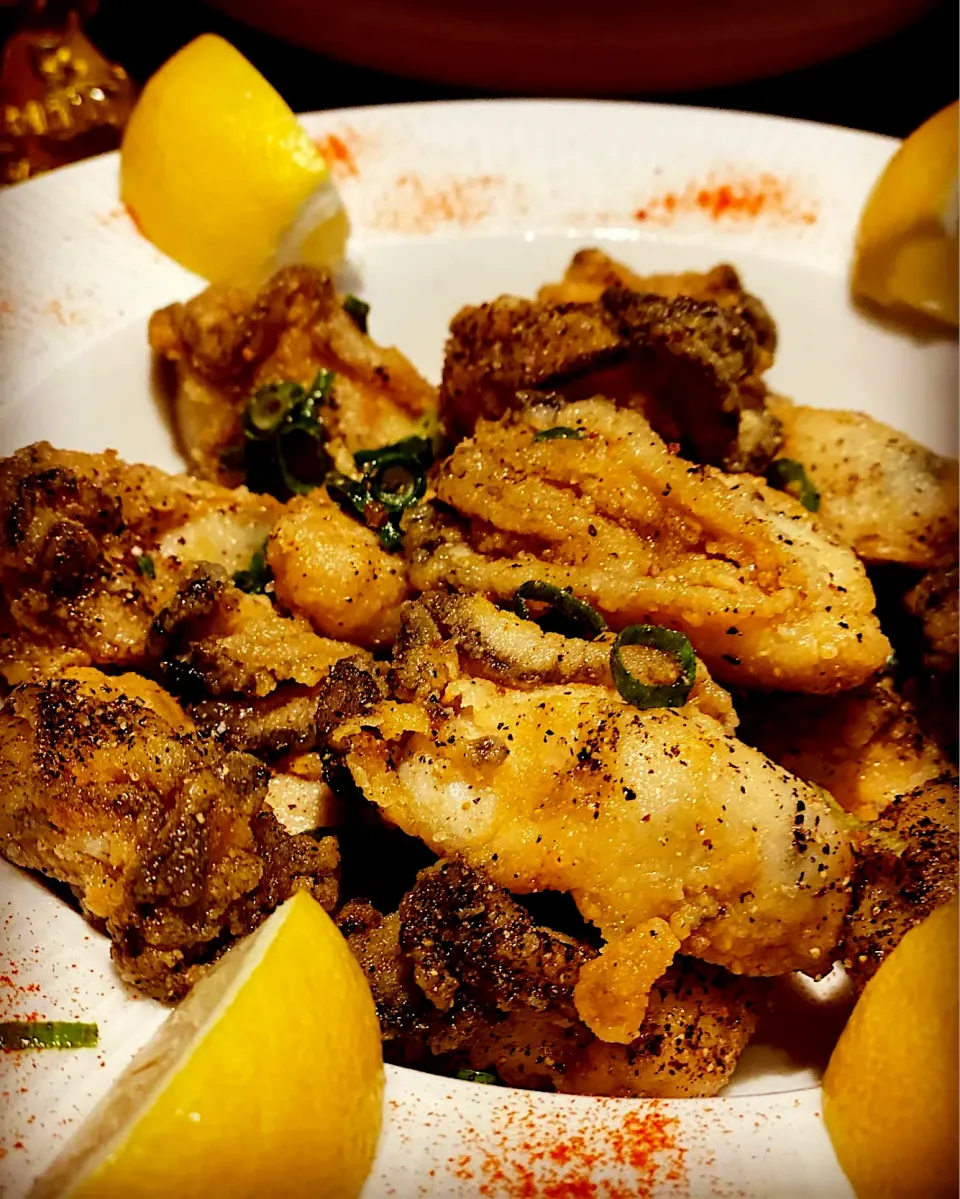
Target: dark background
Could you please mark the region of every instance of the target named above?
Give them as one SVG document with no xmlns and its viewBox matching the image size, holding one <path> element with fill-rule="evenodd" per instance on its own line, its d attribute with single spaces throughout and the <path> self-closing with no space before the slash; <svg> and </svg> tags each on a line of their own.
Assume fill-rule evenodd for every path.
<svg viewBox="0 0 960 1199">
<path fill-rule="evenodd" d="M 670 102 L 752 111 L 822 121 L 903 138 L 928 117 L 957 98 L 960 25 L 957 0 L 937 5 L 917 22 L 884 41 L 822 65 L 757 83 L 655 97 Z M 253 31 L 195 0 L 101 0 L 99 11 L 87 25 L 91 37 L 108 56 L 118 60 L 139 84 L 178 48 L 202 32 L 219 32 L 245 54 L 281 93 L 296 112 L 370 104 L 474 97 L 487 94 L 402 79 L 336 63 Z M 654 97 L 635 94 L 624 98 L 649 99 Z"/>
</svg>

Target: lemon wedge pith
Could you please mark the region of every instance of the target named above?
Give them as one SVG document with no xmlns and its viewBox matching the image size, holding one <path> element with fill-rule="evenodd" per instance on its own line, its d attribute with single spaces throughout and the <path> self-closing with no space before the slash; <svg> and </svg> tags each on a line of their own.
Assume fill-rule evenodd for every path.
<svg viewBox="0 0 960 1199">
<path fill-rule="evenodd" d="M 299 893 L 277 910 L 258 930 L 232 949 L 194 989 L 134 1060 L 67 1149 L 37 1185 L 30 1199 L 161 1199 L 207 1199 L 221 1194 L 243 1199 L 273 1195 L 356 1199 L 369 1172 L 380 1131 L 383 1083 L 382 1053 L 375 1008 L 363 974 L 334 923 L 307 893 Z"/>
<path fill-rule="evenodd" d="M 143 234 L 159 249 L 190 270 L 213 282 L 259 283 L 276 266 L 293 259 L 334 267 L 343 257 L 348 231 L 347 217 L 323 157 L 281 96 L 235 48 L 217 35 L 202 35 L 176 53 L 147 81 L 128 122 L 121 149 L 121 197 Z"/>
<path fill-rule="evenodd" d="M 840 1163 L 860 1199 L 939 1199 L 957 1194 L 958 1160 L 958 1024 L 960 1017 L 958 994 L 958 904 L 955 898 L 908 932 L 866 986 L 833 1053 L 823 1081 L 824 1118 Z"/>
<path fill-rule="evenodd" d="M 852 284 L 854 295 L 889 309 L 911 310 L 951 325 L 958 324 L 958 103 L 954 103 L 930 118 L 903 143 L 890 160 L 876 184 L 864 210 L 858 232 Z"/>
</svg>

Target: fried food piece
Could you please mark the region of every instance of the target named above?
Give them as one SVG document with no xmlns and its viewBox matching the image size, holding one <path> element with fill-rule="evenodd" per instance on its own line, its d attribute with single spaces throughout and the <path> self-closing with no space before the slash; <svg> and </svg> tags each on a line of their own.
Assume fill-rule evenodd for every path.
<svg viewBox="0 0 960 1199">
<path fill-rule="evenodd" d="M 820 493 L 819 520 L 868 563 L 894 562 L 923 569 L 950 563 L 956 559 L 958 531 L 958 467 L 956 459 L 941 457 L 900 432 L 864 414 L 798 406 L 772 395 L 768 404 L 783 426 L 783 441 L 778 455 L 802 463 L 811 482 Z"/>
<path fill-rule="evenodd" d="M 958 609 L 958 593 L 960 589 L 960 569 L 954 563 L 952 566 L 928 572 L 905 597 L 904 603 L 908 612 L 921 621 L 925 648 L 923 659 L 926 669 L 936 674 L 956 673 L 960 648 L 960 613 Z"/>
<path fill-rule="evenodd" d="M 110 676 L 81 667 L 61 678 L 17 687 L 0 710 L 0 850 L 17 865 L 43 872 L 72 888 L 87 918 L 112 937 L 112 954 L 122 977 L 146 994 L 165 1001 L 180 999 L 234 938 L 253 930 L 275 906 L 304 887 L 329 909 L 335 904 L 338 856 L 334 838 L 289 837 L 261 807 L 267 788 L 267 770 L 251 756 L 224 752 L 199 736 L 177 703 L 156 684 L 135 675 Z"/>
<path fill-rule="evenodd" d="M 370 649 L 390 645 L 397 633 L 400 603 L 410 594 L 406 564 L 402 557 L 383 548 L 376 533 L 344 513 L 322 487 L 291 501 L 272 531 L 267 550 L 267 560 L 272 571 L 277 602 L 292 613 L 307 618 L 322 634 L 355 642 Z"/>
<path fill-rule="evenodd" d="M 436 702 L 447 683 L 462 673 L 521 689 L 545 684 L 596 683 L 616 693 L 609 664 L 613 635 L 606 633 L 591 641 L 542 630 L 536 623 L 500 609 L 482 596 L 431 592 L 404 606 L 391 675 L 392 692 L 399 698 Z M 729 693 L 713 682 L 702 663 L 698 661 L 695 681 L 684 708 L 706 712 L 732 733 L 738 720 Z M 676 665 L 669 655 L 653 647 L 624 647 L 623 658 L 634 677 L 649 685 L 668 685 L 676 679 Z"/>
<path fill-rule="evenodd" d="M 45 442 L 26 447 L 0 463 L 0 586 L 4 610 L 0 671 L 10 685 L 65 665 L 93 663 L 123 668 L 144 664 L 154 618 L 176 593 L 189 563 L 202 558 L 233 572 L 247 566 L 253 550 L 263 543 L 281 508 L 275 500 L 167 474 L 150 466 L 124 464 L 112 450 L 100 455 L 57 450 Z"/>
<path fill-rule="evenodd" d="M 627 1046 L 600 1043 L 577 1016 L 572 997 L 581 967 L 597 957 L 595 948 L 535 923 L 527 912 L 504 891 L 459 860 L 446 860 L 422 871 L 396 913 L 384 918 L 365 905 L 350 904 L 339 921 L 372 986 L 389 1056 L 415 1060 L 422 1053 L 452 1055 L 478 1069 L 494 1069 L 508 1085 L 597 1095 L 648 1096 L 715 1095 L 727 1081 L 756 1024 L 751 1005 L 756 985 L 683 958 L 655 985 L 639 1038 Z"/>
<path fill-rule="evenodd" d="M 895 799 L 868 830 L 857 851 L 853 904 L 847 918 L 843 954 L 844 965 L 858 990 L 862 989 L 909 929 L 958 893 L 958 777 L 947 774 Z"/>
<path fill-rule="evenodd" d="M 583 917 L 598 926 L 607 943 L 601 955 L 581 970 L 575 994 L 579 1016 L 602 1040 L 629 1043 L 638 1035 L 650 989 L 680 951 L 743 973 L 761 975 L 826 966 L 846 908 L 851 856 L 847 838 L 819 793 L 724 732 L 717 721 L 695 710 L 635 709 L 606 687 L 578 684 L 512 689 L 465 675 L 448 682 L 435 702 L 386 702 L 335 729 L 330 744 L 342 752 L 358 788 L 394 823 L 441 855 L 458 854 L 501 886 L 519 894 L 551 890 L 570 893 Z"/>
<path fill-rule="evenodd" d="M 351 467 L 353 451 L 388 444 L 421 431 L 423 419 L 436 416 L 437 394 L 398 350 L 377 345 L 345 311 L 329 272 L 303 265 L 281 268 L 257 294 L 229 286 L 211 286 L 185 304 L 174 304 L 153 314 L 148 328 L 152 350 L 174 368 L 173 412 L 179 439 L 192 471 L 201 477 L 234 485 L 242 481 L 242 473 L 222 457 L 243 444 L 242 419 L 245 404 L 258 388 L 270 382 L 291 381 L 308 387 L 322 368 L 336 372 L 331 397 L 322 414 L 330 438 L 329 447 L 341 470 Z"/>
<path fill-rule="evenodd" d="M 560 282 L 544 285 L 538 292 L 538 300 L 553 304 L 594 302 L 609 288 L 619 285 L 642 294 L 656 294 L 670 299 L 685 296 L 701 301 L 711 301 L 743 318 L 753 330 L 762 354 L 759 364 L 761 371 L 772 364 L 777 342 L 776 325 L 762 302 L 756 297 L 745 291 L 737 271 L 729 264 L 720 264 L 705 273 L 689 272 L 670 274 L 639 275 L 598 248 L 585 248 L 574 255 Z"/>
<path fill-rule="evenodd" d="M 757 696 L 739 731 L 740 736 L 796 776 L 828 791 L 847 812 L 862 820 L 874 820 L 897 796 L 911 791 L 949 770 L 951 764 L 935 742 L 924 736 L 911 703 L 898 694 L 890 678 L 883 678 L 846 693 L 832 697 L 783 694 Z"/>
<path fill-rule="evenodd" d="M 572 399 L 601 394 L 628 408 L 640 410 L 665 440 L 678 442 L 687 457 L 734 471 L 762 471 L 779 446 L 779 426 L 765 409 L 765 386 L 759 377 L 761 356 L 753 329 L 739 314 L 715 304 L 681 295 L 670 299 L 614 286 L 592 303 L 556 305 L 504 296 L 483 306 L 463 308 L 451 322 L 441 385 L 441 413 L 448 433 L 457 438 L 471 435 L 479 419 L 497 419 L 517 405 L 519 392 L 559 392 Z"/>
<path fill-rule="evenodd" d="M 446 587 L 508 601 L 522 583 L 533 578 L 566 588 L 595 606 L 615 630 L 638 621 L 666 625 L 686 633 L 716 680 L 742 686 L 829 693 L 858 686 L 884 665 L 891 651 L 874 614 L 874 594 L 861 564 L 850 550 L 835 543 L 798 502 L 756 480 L 727 476 L 710 467 L 693 467 L 671 453 L 642 416 L 596 399 L 560 405 L 540 403 L 510 413 L 498 422 L 480 421 L 473 439 L 460 443 L 434 476 L 436 492 L 445 509 L 425 507 L 410 521 L 406 538 L 412 586 L 422 591 Z M 536 433 L 556 427 L 582 429 L 584 437 L 534 441 Z"/>
<path fill-rule="evenodd" d="M 292 682 L 310 688 L 320 683 L 337 660 L 358 655 L 358 647 L 318 636 L 304 618 L 282 616 L 265 596 L 245 594 L 232 585 L 220 568 L 200 565 L 186 578 L 170 604 L 158 614 L 152 628 L 152 640 L 161 673 L 174 691 L 192 698 L 238 694 L 262 699 L 283 683 Z"/>
</svg>

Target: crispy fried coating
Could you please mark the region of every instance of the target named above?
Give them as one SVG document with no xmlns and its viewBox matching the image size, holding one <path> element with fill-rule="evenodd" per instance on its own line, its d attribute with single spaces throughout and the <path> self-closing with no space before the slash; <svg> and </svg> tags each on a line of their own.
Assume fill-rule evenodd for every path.
<svg viewBox="0 0 960 1199">
<path fill-rule="evenodd" d="M 336 902 L 338 857 L 335 840 L 288 836 L 262 808 L 268 771 L 251 756 L 224 752 L 198 737 L 188 717 L 158 685 L 135 675 L 108 676 L 90 668 L 79 668 L 63 677 L 17 687 L 0 710 L 0 849 L 15 864 L 44 872 L 72 888 L 88 918 L 111 936 L 113 957 L 122 976 L 144 993 L 162 1000 L 179 1000 L 234 938 L 253 930 L 272 909 L 298 889 L 306 888 L 329 909 Z"/>
<path fill-rule="evenodd" d="M 836 543 L 798 502 L 756 480 L 691 465 L 672 454 L 642 416 L 597 399 L 564 404 L 540 403 L 513 411 L 498 422 L 480 421 L 473 438 L 460 443 L 434 476 L 437 495 L 444 508 L 426 506 L 411 520 L 406 537 L 412 586 L 422 591 L 446 587 L 507 602 L 522 583 L 533 578 L 567 588 L 596 607 L 615 630 L 638 621 L 665 625 L 684 631 L 716 680 L 734 685 L 826 693 L 857 687 L 885 664 L 891 650 L 874 613 L 875 596 L 861 564 L 850 550 Z M 583 430 L 584 437 L 534 441 L 537 432 L 560 426 Z"/>
<path fill-rule="evenodd" d="M 344 310 L 328 271 L 305 266 L 281 268 L 256 295 L 237 287 L 211 286 L 185 304 L 174 304 L 153 314 L 149 326 L 149 343 L 156 354 L 173 367 L 173 411 L 179 439 L 192 471 L 201 477 L 234 485 L 242 481 L 242 472 L 223 460 L 224 453 L 243 445 L 242 416 L 246 402 L 259 387 L 269 382 L 290 381 L 309 386 L 321 368 L 337 372 L 330 400 L 322 412 L 330 439 L 329 448 L 342 469 L 348 469 L 354 450 L 387 444 L 418 432 L 423 418 L 436 415 L 436 392 L 397 349 L 378 346 Z"/>
<path fill-rule="evenodd" d="M 907 594 L 904 601 L 907 611 L 922 622 L 922 631 L 925 644 L 923 659 L 925 668 L 935 674 L 956 674 L 960 647 L 960 616 L 958 600 L 960 589 L 960 569 L 954 565 L 930 571 Z"/>
<path fill-rule="evenodd" d="M 500 609 L 481 595 L 460 595 L 444 592 L 428 592 L 402 608 L 400 633 L 395 648 L 390 682 L 397 698 L 435 703 L 447 684 L 462 672 L 515 688 L 535 687 L 546 684 L 594 683 L 615 691 L 609 660 L 614 635 L 606 633 L 591 641 L 542 630 L 536 623 Z M 737 727 L 737 717 L 729 693 L 712 681 L 702 662 L 698 662 L 695 681 L 684 707 L 711 715 L 730 733 Z M 635 678 L 649 685 L 668 685 L 676 679 L 676 665 L 669 655 L 652 647 L 625 647 L 622 657 Z"/>
<path fill-rule="evenodd" d="M 629 1046 L 601 1043 L 577 1016 L 573 996 L 580 968 L 597 956 L 595 948 L 535 923 L 527 912 L 504 891 L 459 860 L 445 860 L 420 872 L 414 887 L 404 898 L 398 912 L 384 918 L 364 904 L 350 904 L 339 922 L 367 976 L 376 1000 L 388 1056 L 409 1060 L 423 1053 L 453 1055 L 477 1069 L 494 1069 L 509 1086 L 611 1096 L 670 1096 L 715 1095 L 726 1083 L 754 1028 L 755 984 L 683 958 L 655 985 L 639 1037 Z"/>
<path fill-rule="evenodd" d="M 347 718 L 367 711 L 385 697 L 386 689 L 379 669 L 366 654 L 337 658 L 321 682 L 311 686 L 282 682 L 268 695 L 261 697 L 233 696 L 217 699 L 201 699 L 188 704 L 187 711 L 204 735 L 217 738 L 224 747 L 254 754 L 270 762 L 295 754 L 306 754 L 325 745 L 330 730 Z"/>
<path fill-rule="evenodd" d="M 870 827 L 857 849 L 853 905 L 847 917 L 842 961 L 858 989 L 862 989 L 909 929 L 958 893 L 958 777 L 948 774 L 896 798 Z"/>
<path fill-rule="evenodd" d="M 620 285 L 640 294 L 656 294 L 670 299 L 685 296 L 702 301 L 711 301 L 743 318 L 752 328 L 765 358 L 760 361 L 760 369 L 766 369 L 772 362 L 777 342 L 776 325 L 762 302 L 744 289 L 738 272 L 730 264 L 722 263 L 705 272 L 685 272 L 670 274 L 639 275 L 598 248 L 586 248 L 577 252 L 567 267 L 561 282 L 541 286 L 537 299 L 550 303 L 583 303 L 599 300 L 608 288 Z"/>
<path fill-rule="evenodd" d="M 956 459 L 941 457 L 900 432 L 864 414 L 798 406 L 778 397 L 770 397 L 769 405 L 784 427 L 780 455 L 800 462 L 820 495 L 819 520 L 868 563 L 892 562 L 920 568 L 948 565 L 956 559 L 958 531 L 958 469 Z"/>
<path fill-rule="evenodd" d="M 466 675 L 448 682 L 435 702 L 386 702 L 339 727 L 332 736 L 362 793 L 407 834 L 418 837 L 439 855 L 458 855 L 516 894 L 551 890 L 569 892 L 583 916 L 599 927 L 607 943 L 601 955 L 581 970 L 575 994 L 579 1016 L 601 1039 L 629 1044 L 638 1034 L 650 989 L 680 951 L 747 974 L 772 974 L 827 965 L 846 907 L 851 856 L 847 838 L 820 794 L 725 732 L 715 720 L 697 711 L 634 708 L 606 687 L 573 683 L 518 690 Z"/>
<path fill-rule="evenodd" d="M 441 414 L 449 433 L 458 438 L 471 435 L 479 419 L 496 419 L 516 405 L 518 391 L 560 392 L 573 399 L 602 394 L 629 408 L 640 410 L 666 440 L 679 442 L 686 456 L 733 470 L 763 470 L 779 446 L 779 425 L 765 409 L 765 387 L 760 379 L 761 355 L 753 329 L 736 311 L 680 294 L 671 299 L 614 285 L 593 303 L 554 305 L 510 297 L 461 310 L 451 323 L 441 383 Z"/>
<path fill-rule="evenodd" d="M 237 694 L 253 698 L 266 697 L 282 683 L 293 682 L 309 688 L 320 683 L 337 660 L 358 654 L 357 647 L 319 636 L 303 618 L 282 616 L 266 596 L 245 594 L 230 583 L 222 569 L 201 564 L 185 579 L 170 604 L 159 613 L 152 627 L 152 641 L 162 675 L 174 691 L 196 700 L 200 695 L 219 696 Z"/>
<path fill-rule="evenodd" d="M 397 634 L 399 605 L 410 594 L 406 564 L 401 555 L 384 550 L 376 533 L 344 513 L 322 487 L 308 494 L 291 500 L 272 531 L 267 550 L 267 560 L 273 572 L 276 599 L 286 610 L 306 618 L 325 636 L 344 639 L 371 649 L 389 645 Z"/>
<path fill-rule="evenodd" d="M 275 500 L 120 461 L 115 453 L 91 454 L 58 450 L 44 442 L 26 447 L 0 463 L 0 586 L 4 611 L 0 621 L 0 671 L 10 684 L 65 665 L 91 663 L 124 668 L 142 665 L 147 658 L 153 619 L 173 597 L 191 563 L 204 558 L 232 572 L 248 565 L 253 550 L 263 543 L 281 507 Z"/>
<path fill-rule="evenodd" d="M 912 704 L 897 692 L 891 679 L 887 677 L 834 697 L 781 694 L 756 696 L 745 715 L 738 734 L 793 774 L 830 792 L 845 810 L 861 820 L 874 820 L 897 796 L 913 790 L 948 770 L 951 764 L 937 744 L 923 733 Z"/>
</svg>

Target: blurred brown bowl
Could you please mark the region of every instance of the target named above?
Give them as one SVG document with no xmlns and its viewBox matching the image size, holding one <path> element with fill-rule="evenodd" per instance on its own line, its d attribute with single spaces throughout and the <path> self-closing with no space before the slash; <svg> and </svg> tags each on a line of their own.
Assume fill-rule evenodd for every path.
<svg viewBox="0 0 960 1199">
<path fill-rule="evenodd" d="M 340 4 L 306 0 L 212 0 L 217 8 L 264 32 L 331 57 L 360 66 L 439 83 L 520 94 L 589 95 L 664 92 L 740 83 L 784 73 L 855 50 L 898 30 L 931 6 L 932 0 L 714 0 L 688 0 L 684 3 L 613 0 L 596 11 L 570 0 L 491 0 L 469 5 L 440 0 L 341 0 Z"/>
</svg>

